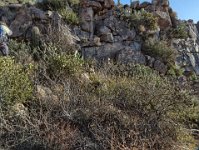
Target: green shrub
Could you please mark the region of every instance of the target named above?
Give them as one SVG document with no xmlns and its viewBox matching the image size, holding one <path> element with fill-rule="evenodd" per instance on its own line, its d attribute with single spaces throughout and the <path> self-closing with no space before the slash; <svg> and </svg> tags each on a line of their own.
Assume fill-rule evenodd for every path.
<svg viewBox="0 0 199 150">
<path fill-rule="evenodd" d="M 146 28 L 144 29 L 151 30 L 156 30 L 158 26 L 157 23 L 157 19 L 153 14 L 143 10 L 139 11 L 134 11 L 130 17 L 128 17 L 128 21 L 130 25 L 131 29 L 132 27 L 137 28 L 140 26 L 144 26 Z"/>
<path fill-rule="evenodd" d="M 80 2 L 80 0 L 68 0 L 68 2 L 72 5 L 78 5 Z"/>
<path fill-rule="evenodd" d="M 32 89 L 32 84 L 29 78 L 28 73 L 29 70 L 24 70 L 23 66 L 14 62 L 13 58 L 8 58 L 10 57 L 4 58 L 6 57 L 1 57 L 0 60 L 0 92 L 1 94 L 0 103 L 7 106 L 7 105 L 10 106 L 15 104 L 19 102 L 25 102 L 29 98 L 32 96 L 32 92 L 33 88 Z"/>
<path fill-rule="evenodd" d="M 117 69 L 114 65 L 108 66 L 107 64 L 106 68 L 100 68 L 93 73 L 90 79 L 94 81 L 94 88 L 89 89 L 91 82 L 77 80 L 72 77 L 67 76 L 66 80 L 57 83 L 55 79 L 44 86 L 49 85 L 47 89 L 50 89 L 49 95 L 57 95 L 55 91 L 59 91 L 59 98 L 55 100 L 54 96 L 50 97 L 46 100 L 40 99 L 30 102 L 28 106 L 29 112 L 24 119 L 15 119 L 14 117 L 10 120 L 4 116 L 0 118 L 3 124 L 0 128 L 0 144 L 4 143 L 4 147 L 15 149 L 21 149 L 25 146 L 29 148 L 40 145 L 43 149 L 76 149 L 80 148 L 87 149 L 116 149 L 120 150 L 125 149 L 146 149 L 163 150 L 180 149 L 194 149 L 194 140 L 185 125 L 186 116 L 190 113 L 189 109 L 192 105 L 192 98 L 187 91 L 181 91 L 175 84 L 166 79 L 161 77 L 147 67 L 143 66 L 131 66 L 127 69 L 122 66 L 121 69 L 122 73 L 114 74 L 114 68 Z M 129 70 L 129 75 L 127 78 L 123 70 Z M 56 67 L 65 64 L 65 58 L 63 63 L 58 63 Z M 65 56 L 69 59 L 74 59 L 74 56 Z M 45 80 L 42 81 L 36 84 L 41 84 Z M 194 114 L 197 116 L 197 112 L 194 111 Z M 56 59 L 56 63 L 61 61 Z M 54 90 L 55 87 L 59 87 L 58 89 Z M 13 130 L 7 130 L 8 127 Z"/>
<path fill-rule="evenodd" d="M 61 8 L 66 8 L 67 1 L 63 0 L 43 0 L 43 2 L 38 4 L 40 5 L 38 6 L 40 6 L 45 9 L 58 10 L 63 9 Z"/>
<path fill-rule="evenodd" d="M 176 56 L 176 53 L 174 49 L 173 49 L 169 46 L 168 46 L 166 42 L 162 41 L 158 41 L 156 42 L 145 42 L 145 43 L 142 49 L 144 53 L 148 55 L 156 58 L 161 60 L 166 63 L 170 64 L 174 64 Z"/>
<path fill-rule="evenodd" d="M 82 71 L 83 67 L 83 60 L 77 56 L 76 58 L 74 55 L 69 55 L 59 54 L 61 55 L 57 55 L 51 56 L 51 58 L 49 60 L 49 67 L 48 69 L 51 76 L 58 77 L 62 77 L 66 76 L 75 75 L 76 73 L 80 73 Z"/>
<path fill-rule="evenodd" d="M 10 50 L 10 55 L 14 57 L 15 61 L 25 64 L 26 64 L 27 60 L 31 58 L 31 53 L 32 51 L 30 45 L 27 43 L 26 43 L 23 41 L 10 40 L 8 45 Z"/>
<path fill-rule="evenodd" d="M 178 77 L 183 75 L 184 71 L 180 68 L 176 68 L 176 66 L 175 65 L 171 65 L 167 73 L 167 75 L 170 75 L 174 77 Z"/>
<path fill-rule="evenodd" d="M 62 25 L 60 31 L 54 30 L 52 27 L 52 29 L 49 33 L 47 41 L 44 45 L 45 49 L 44 51 L 48 51 L 49 53 L 51 50 L 51 53 L 56 51 L 52 49 L 57 49 L 56 52 L 58 49 L 61 53 L 61 51 L 66 53 L 68 54 L 72 54 L 70 53 L 74 54 L 74 53 L 77 49 L 75 41 L 75 37 L 74 36 L 71 32 L 68 26 L 66 26 Z"/>
<path fill-rule="evenodd" d="M 188 38 L 188 34 L 186 25 L 183 23 L 179 24 L 176 28 L 171 28 L 169 31 L 169 37 L 172 38 L 184 39 Z"/>
<path fill-rule="evenodd" d="M 161 77 L 147 67 L 141 66 L 137 66 L 131 66 L 131 71 L 130 69 L 127 78 L 124 74 L 129 71 L 122 66 L 122 72 L 115 75 L 113 70 L 114 66 L 110 66 L 111 71 L 111 75 L 106 74 L 102 75 L 98 72 L 95 73 L 100 83 L 95 88 L 96 92 L 92 92 L 87 91 L 88 88 L 82 90 L 83 94 L 78 98 L 73 97 L 75 101 L 70 101 L 70 104 L 72 112 L 76 112 L 75 117 L 81 125 L 88 127 L 87 130 L 93 134 L 92 138 L 97 138 L 98 146 L 103 143 L 104 149 L 116 149 L 119 147 L 131 149 L 135 147 L 139 149 L 143 148 L 143 144 L 145 149 L 157 149 L 162 150 L 171 149 L 177 146 L 186 146 L 186 144 L 193 148 L 195 142 L 188 130 L 181 130 L 181 134 L 186 136 L 183 138 L 192 139 L 189 141 L 178 139 L 179 135 L 178 130 L 180 127 L 184 128 L 186 115 L 181 114 L 188 114 L 191 112 L 186 111 L 192 104 L 192 99 L 190 95 L 187 91 L 181 91 L 167 79 Z M 155 143 L 151 143 L 157 136 L 158 138 Z M 135 143 L 135 139 L 139 139 L 143 139 Z M 81 89 L 77 87 L 72 89 Z M 105 71 L 103 70 L 99 72 Z"/>
<path fill-rule="evenodd" d="M 77 15 L 73 10 L 69 9 L 65 9 L 67 8 L 63 9 L 60 9 L 59 11 L 63 18 L 67 23 L 75 25 L 79 24 L 79 19 Z"/>
</svg>

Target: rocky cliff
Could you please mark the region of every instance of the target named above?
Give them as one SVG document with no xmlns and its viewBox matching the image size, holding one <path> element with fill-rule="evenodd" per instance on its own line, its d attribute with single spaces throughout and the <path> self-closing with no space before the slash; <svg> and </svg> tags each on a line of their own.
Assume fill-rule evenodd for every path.
<svg viewBox="0 0 199 150">
<path fill-rule="evenodd" d="M 165 73 L 167 67 L 164 66 L 164 64 L 157 60 L 148 57 L 144 55 L 141 50 L 142 48 L 143 42 L 140 36 L 140 32 L 137 32 L 134 28 L 132 29 L 129 28 L 128 23 L 122 20 L 117 16 L 115 14 L 113 7 L 113 2 L 99 1 L 85 1 L 81 8 L 80 14 L 82 19 L 81 30 L 76 32 L 82 41 L 86 41 L 81 44 L 82 50 L 82 55 L 86 58 L 105 59 L 109 58 L 116 59 L 118 60 L 116 61 L 128 63 L 129 62 L 149 65 L 154 67 L 157 61 L 160 65 L 165 67 L 155 67 L 159 72 Z M 186 32 L 188 33 L 188 37 L 185 39 L 178 39 L 174 37 L 171 37 L 171 44 L 175 49 L 177 53 L 176 65 L 184 69 L 185 72 L 193 71 L 199 76 L 199 68 L 198 43 L 198 37 L 199 39 L 198 31 L 195 24 L 191 20 L 184 22 L 186 25 Z M 132 10 L 139 10 L 144 9 L 149 12 L 153 13 L 154 16 L 158 17 L 158 25 L 160 27 L 151 33 L 157 35 L 155 40 L 160 40 L 161 36 L 171 28 L 179 25 L 180 22 L 177 18 L 173 16 L 174 12 L 169 5 L 169 1 L 167 0 L 161 1 L 155 0 L 151 3 L 145 2 L 141 4 L 138 2 L 133 2 L 129 8 Z M 145 33 L 146 35 L 152 32 L 149 31 Z M 150 65 L 146 63 L 150 61 Z M 151 64 L 151 62 L 155 63 L 155 64 Z M 110 4 L 107 6 L 105 5 Z"/>
<path fill-rule="evenodd" d="M 176 18 L 175 13 L 169 5 L 169 1 L 167 0 L 162 1 L 154 0 L 151 3 L 147 2 L 139 3 L 138 1 L 134 2 L 129 6 L 128 5 L 124 6 L 114 4 L 113 0 L 100 0 L 94 1 L 88 0 L 84 0 L 80 2 L 79 13 L 81 20 L 80 26 L 73 26 L 71 31 L 74 36 L 73 36 L 78 42 L 81 48 L 79 51 L 85 59 L 95 59 L 99 61 L 106 61 L 109 59 L 122 63 L 133 63 L 144 64 L 155 68 L 161 73 L 165 74 L 169 70 L 168 64 L 145 54 L 142 49 L 144 42 L 143 35 L 147 37 L 150 35 L 150 38 L 157 41 L 169 38 L 170 44 L 175 50 L 177 54 L 175 65 L 185 71 L 183 72 L 194 72 L 199 76 L 199 56 L 198 52 L 199 40 L 198 28 L 196 26 L 191 20 L 183 22 L 185 26 L 188 37 L 184 38 L 168 37 L 167 33 L 168 33 L 170 29 L 176 28 L 182 21 L 180 21 Z M 56 12 L 50 11 L 46 11 L 36 8 L 35 6 L 18 4 L 9 4 L 8 6 L 0 9 L 0 15 L 4 14 L 9 23 L 10 27 L 14 31 L 13 38 L 17 38 L 21 37 L 26 39 L 30 39 L 31 32 L 33 27 L 38 27 L 40 35 L 47 35 L 48 33 L 49 26 L 52 25 L 56 28 L 60 28 L 61 24 L 63 24 L 61 16 Z M 157 18 L 158 27 L 154 30 L 147 30 L 143 32 L 134 28 L 129 28 L 129 23 L 121 17 L 126 10 L 133 14 L 135 11 L 144 10 L 151 13 Z M 124 14 L 128 16 L 130 14 Z"/>
</svg>

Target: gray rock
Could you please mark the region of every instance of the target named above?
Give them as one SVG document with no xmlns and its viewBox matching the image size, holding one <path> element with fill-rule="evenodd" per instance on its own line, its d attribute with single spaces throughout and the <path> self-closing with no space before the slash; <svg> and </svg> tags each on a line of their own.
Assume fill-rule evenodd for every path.
<svg viewBox="0 0 199 150">
<path fill-rule="evenodd" d="M 141 43 L 137 42 L 133 42 L 130 44 L 130 48 L 131 47 L 136 51 L 141 51 Z"/>
<path fill-rule="evenodd" d="M 99 47 L 87 47 L 82 49 L 82 54 L 85 59 L 89 59 L 104 60 L 109 58 L 113 59 L 116 58 L 119 52 L 120 51 L 124 49 L 124 45 L 123 47 L 122 43 L 107 43 Z"/>
<path fill-rule="evenodd" d="M 97 58 L 99 59 L 104 58 L 108 58 L 115 59 L 113 58 L 117 57 L 119 51 L 123 50 L 124 48 L 123 44 L 121 43 L 108 43 L 100 47 L 98 51 L 97 52 Z"/>
<path fill-rule="evenodd" d="M 52 24 L 53 29 L 57 31 L 61 31 L 61 20 L 62 22 L 61 18 L 62 19 L 61 15 L 57 12 L 53 12 L 51 16 Z"/>
<path fill-rule="evenodd" d="M 190 23 L 188 26 L 188 31 L 189 37 L 196 40 L 197 39 L 199 39 L 199 35 L 198 31 L 196 27 L 193 23 Z"/>
<path fill-rule="evenodd" d="M 89 32 L 93 34 L 94 30 L 94 23 L 93 25 L 94 17 L 93 19 L 94 15 L 94 12 L 92 8 L 90 7 L 88 8 L 82 8 L 80 14 L 81 20 L 82 18 L 81 23 L 81 29 L 87 32 Z"/>
<path fill-rule="evenodd" d="M 119 31 L 118 32 L 120 36 L 121 36 L 124 41 L 133 41 L 136 35 L 136 34 L 135 30 L 129 30 L 131 29 L 121 27 Z"/>
<path fill-rule="evenodd" d="M 198 76 L 199 74 L 199 45 L 194 38 L 190 38 L 192 39 L 185 39 L 187 40 L 179 39 L 172 40 L 172 44 L 175 49 L 177 50 L 178 54 L 176 60 L 176 65 L 182 68 L 186 68 L 184 69 L 188 71 L 194 71 Z"/>
<path fill-rule="evenodd" d="M 35 7 L 31 7 L 29 8 L 30 14 L 30 15 L 32 18 L 33 19 L 38 19 L 43 20 L 47 19 L 46 16 L 45 12 L 42 10 Z"/>
<path fill-rule="evenodd" d="M 117 25 L 118 27 L 118 23 L 119 19 L 118 21 L 115 17 L 111 16 L 111 17 L 105 19 L 104 21 L 104 25 L 113 31 L 116 31 Z"/>
<path fill-rule="evenodd" d="M 94 9 L 92 10 L 98 11 L 102 9 L 102 5 L 98 2 L 94 1 L 88 1 L 88 5 L 87 3 L 88 7 L 92 7 Z"/>
<path fill-rule="evenodd" d="M 119 36 L 114 36 L 114 42 L 122 42 L 122 38 Z"/>
<path fill-rule="evenodd" d="M 84 59 L 96 59 L 97 57 L 97 52 L 99 49 L 99 47 L 85 47 L 87 48 L 82 48 L 82 51 L 81 52 Z"/>
<path fill-rule="evenodd" d="M 88 41 L 90 37 L 90 33 L 88 32 L 82 31 L 80 28 L 76 27 L 73 29 L 74 34 L 80 38 L 80 40 L 87 40 Z"/>
<path fill-rule="evenodd" d="M 100 37 L 100 41 L 109 43 L 113 43 L 114 42 L 114 38 L 112 34 L 113 33 L 106 33 L 108 34 L 104 34 Z"/>
<path fill-rule="evenodd" d="M 167 28 L 172 26 L 171 20 L 170 16 L 168 12 L 159 11 L 155 11 L 154 14 L 154 15 L 158 17 L 158 24 L 161 30 L 162 29 L 163 30 Z"/>
<path fill-rule="evenodd" d="M 140 51 L 136 51 L 130 47 L 125 47 L 125 49 L 119 52 L 121 53 L 118 54 L 118 58 L 117 61 L 121 63 L 128 64 L 128 63 L 139 64 L 145 65 L 146 64 L 146 60 L 144 56 Z"/>
<path fill-rule="evenodd" d="M 147 65 L 148 66 L 152 68 L 153 68 L 155 60 L 156 59 L 150 56 L 144 56 L 146 57 L 146 61 Z"/>
<path fill-rule="evenodd" d="M 95 33 L 99 36 L 104 35 L 108 33 L 111 33 L 111 31 L 108 27 L 104 26 L 99 26 L 101 27 L 97 27 L 97 31 L 96 32 L 98 33 Z"/>
<path fill-rule="evenodd" d="M 12 37 L 18 37 L 24 35 L 28 28 L 31 26 L 32 22 L 32 18 L 30 13 L 29 10 L 25 9 L 17 13 L 14 22 L 13 20 L 10 26 L 10 28 L 13 32 Z"/>
<path fill-rule="evenodd" d="M 84 47 L 90 47 L 101 46 L 102 45 L 100 41 L 100 38 L 96 36 L 92 39 L 85 39 L 83 40 L 82 38 L 81 42 L 81 46 Z"/>
<path fill-rule="evenodd" d="M 154 63 L 154 66 L 153 66 L 155 70 L 159 72 L 159 73 L 164 75 L 165 74 L 166 74 L 168 68 L 165 64 L 158 60 L 157 59 Z"/>
<path fill-rule="evenodd" d="M 128 25 L 127 23 L 123 21 L 123 22 L 112 16 L 110 17 L 105 19 L 104 21 L 104 25 L 109 28 L 112 32 L 114 36 L 118 36 L 117 35 L 121 36 L 121 37 L 124 41 L 126 40 L 129 41 L 127 40 L 131 41 L 134 40 L 134 39 L 136 35 L 136 33 L 134 29 L 130 30 Z"/>
</svg>

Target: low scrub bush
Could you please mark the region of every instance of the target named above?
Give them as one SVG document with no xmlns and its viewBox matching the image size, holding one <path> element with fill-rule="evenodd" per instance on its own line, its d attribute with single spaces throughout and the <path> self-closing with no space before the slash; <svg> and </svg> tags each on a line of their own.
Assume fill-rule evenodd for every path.
<svg viewBox="0 0 199 150">
<path fill-rule="evenodd" d="M 169 46 L 168 46 L 166 42 L 162 41 L 158 41 L 156 42 L 145 42 L 145 43 L 142 49 L 144 53 L 148 55 L 156 58 L 161 60 L 166 63 L 170 64 L 174 64 L 176 56 L 176 53 L 174 49 L 173 49 Z"/>
<path fill-rule="evenodd" d="M 55 51 L 51 49 L 53 48 L 52 47 L 68 54 L 75 54 L 73 53 L 77 50 L 76 45 L 76 39 L 75 41 L 76 37 L 73 35 L 72 34 L 70 28 L 67 26 L 62 25 L 60 28 L 60 30 L 55 29 L 52 27 L 49 32 L 48 37 L 45 41 L 46 45 L 45 47 L 45 51 L 49 51 L 47 50 L 50 49 L 52 50 L 49 50 L 54 52 Z"/>
<path fill-rule="evenodd" d="M 29 63 L 26 61 L 31 60 L 31 55 L 32 51 L 31 48 L 28 43 L 26 43 L 23 41 L 10 40 L 9 43 L 10 54 L 13 58 L 14 56 L 15 61 L 18 62 L 23 63 L 21 64 L 25 64 Z"/>
<path fill-rule="evenodd" d="M 178 68 L 174 65 L 171 65 L 167 73 L 167 75 L 171 75 L 173 77 L 178 77 L 183 76 L 184 70 L 180 68 Z"/>
<path fill-rule="evenodd" d="M 76 58 L 74 55 L 65 55 L 61 54 L 63 55 L 57 55 L 53 56 L 49 59 L 49 63 L 48 63 L 49 65 L 48 70 L 51 76 L 58 77 L 62 77 L 70 75 L 74 75 L 81 72 L 83 68 L 83 60 L 77 56 Z"/>
<path fill-rule="evenodd" d="M 66 22 L 70 24 L 76 25 L 79 24 L 79 18 L 76 13 L 72 10 L 70 9 L 65 9 L 67 8 L 63 9 L 60 9 L 59 11 L 61 15 Z"/>
<path fill-rule="evenodd" d="M 71 4 L 69 5 L 78 5 L 80 2 L 80 0 L 69 0 L 67 1 Z"/>
<path fill-rule="evenodd" d="M 87 130 L 91 132 L 94 139 L 96 139 L 99 147 L 103 149 L 122 149 L 126 148 L 131 149 L 135 148 L 140 149 L 171 149 L 177 146 L 183 146 L 177 144 L 182 142 L 178 139 L 178 127 L 184 127 L 183 119 L 185 119 L 185 115 L 181 114 L 193 104 L 191 98 L 188 92 L 182 92 L 173 84 L 169 80 L 162 78 L 154 72 L 150 70 L 150 68 L 142 66 L 131 66 L 131 70 L 125 70 L 124 65 L 123 67 L 122 73 L 117 73 L 118 77 L 114 75 L 114 66 L 110 66 L 112 75 L 100 75 L 97 73 L 98 78 L 101 77 L 101 82 L 97 87 L 95 86 L 97 92 L 91 92 L 87 98 L 86 94 L 84 100 L 79 99 L 79 101 L 69 101 L 71 102 L 70 106 L 76 106 L 70 109 L 74 111 L 77 109 L 80 114 L 76 114 L 79 119 L 79 123 L 82 123 L 86 126 L 90 125 Z M 194 147 L 194 139 L 187 141 L 186 140 L 188 147 Z M 180 131 L 190 139 L 191 135 L 185 129 Z M 155 143 L 151 142 L 158 137 Z M 120 72 L 117 69 L 116 72 Z"/>
<path fill-rule="evenodd" d="M 76 5 L 78 5 L 80 2 L 80 0 L 43 0 L 42 4 L 45 5 L 50 8 L 54 10 L 58 10 L 63 8 L 67 8 L 66 7 L 69 3 L 71 6 Z"/>
<path fill-rule="evenodd" d="M 169 35 L 167 35 L 171 38 L 184 39 L 188 38 L 188 34 L 186 25 L 182 23 L 180 24 L 175 28 L 171 28 L 169 31 Z"/>
<path fill-rule="evenodd" d="M 130 25 L 130 27 L 132 27 L 136 28 L 141 26 L 145 27 L 146 30 L 156 30 L 158 26 L 157 22 L 157 18 L 151 13 L 147 12 L 143 10 L 139 11 L 134 11 L 134 14 L 133 12 L 129 18 L 128 16 L 128 21 Z"/>
<path fill-rule="evenodd" d="M 11 106 L 17 103 L 22 102 L 22 103 L 29 99 L 32 95 L 32 91 L 33 89 L 32 84 L 29 78 L 28 73 L 29 70 L 24 70 L 23 66 L 20 64 L 15 63 L 13 58 L 5 58 L 1 57 L 0 60 L 0 94 L 1 92 L 0 103 L 1 105 L 10 106 Z"/>
<path fill-rule="evenodd" d="M 44 149 L 115 149 L 121 150 L 126 149 L 152 149 L 156 150 L 187 149 L 194 149 L 194 140 L 185 125 L 185 117 L 190 113 L 189 109 L 192 104 L 192 98 L 188 91 L 182 91 L 173 83 L 166 79 L 161 77 L 147 67 L 141 66 L 132 66 L 127 69 L 123 66 L 120 68 L 130 73 L 126 76 L 123 70 L 119 73 L 116 66 L 112 65 L 102 69 L 101 67 L 92 74 L 93 79 L 89 82 L 76 80 L 74 78 L 68 77 L 59 84 L 60 97 L 56 101 L 52 99 L 44 100 L 43 99 L 32 101 L 28 103 L 29 115 L 24 119 L 11 122 L 8 118 L 2 117 L 0 119 L 4 119 L 0 134 L 0 143 L 3 142 L 7 147 L 11 145 L 11 148 L 31 147 L 35 145 L 39 145 Z M 63 55 L 64 61 L 58 57 L 59 66 L 63 66 L 66 60 Z M 58 86 L 56 82 L 51 82 L 50 90 L 54 91 L 54 86 Z M 6 130 L 7 127 L 12 128 L 12 130 Z M 96 80 L 100 83 L 93 84 Z M 113 72 L 118 72 L 117 75 Z M 178 138 L 183 136 L 185 138 Z M 89 89 L 93 86 L 92 90 Z"/>
<path fill-rule="evenodd" d="M 39 6 L 45 9 L 58 10 L 66 7 L 67 1 L 63 0 L 43 0 L 42 3 L 39 3 Z"/>
<path fill-rule="evenodd" d="M 1 6 L 7 5 L 11 3 L 22 3 L 20 4 L 30 3 L 34 4 L 36 0 L 1 0 L 0 5 Z"/>
</svg>

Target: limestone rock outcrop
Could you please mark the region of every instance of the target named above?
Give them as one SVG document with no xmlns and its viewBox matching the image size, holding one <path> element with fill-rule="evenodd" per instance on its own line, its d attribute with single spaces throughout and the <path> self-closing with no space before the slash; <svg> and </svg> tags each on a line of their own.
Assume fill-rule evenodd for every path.
<svg viewBox="0 0 199 150">
<path fill-rule="evenodd" d="M 192 21 L 189 21 L 186 23 L 188 28 L 188 32 L 189 38 L 187 39 L 173 39 L 172 42 L 173 47 L 177 50 L 178 54 L 176 61 L 176 65 L 181 67 L 182 68 L 187 72 L 195 72 L 198 76 L 199 74 L 199 40 L 198 42 L 199 36 L 198 31 L 196 27 Z"/>
<path fill-rule="evenodd" d="M 82 48 L 82 54 L 84 58 L 93 58 L 99 60 L 106 60 L 110 58 L 120 62 L 129 62 L 140 63 L 145 64 L 145 57 L 141 52 L 141 48 L 136 48 L 132 46 L 136 37 L 136 33 L 134 29 L 129 29 L 128 24 L 125 22 L 120 20 L 114 16 L 114 12 L 113 8 L 114 4 L 113 0 L 99 0 L 96 2 L 88 0 L 81 1 L 82 8 L 81 6 L 80 14 L 82 21 L 81 30 L 78 32 L 76 32 L 78 36 L 80 36 Z M 100 39 L 100 44 L 93 44 L 94 39 L 98 38 Z M 83 33 L 86 36 L 82 37 Z"/>
<path fill-rule="evenodd" d="M 199 74 L 199 44 L 194 42 L 196 41 L 193 39 L 183 40 L 185 39 L 177 39 L 172 41 L 175 48 L 178 52 L 178 55 L 176 61 L 176 65 L 182 67 L 180 68 L 184 68 L 184 70 L 190 72 L 195 72 L 198 76 Z"/>
</svg>

